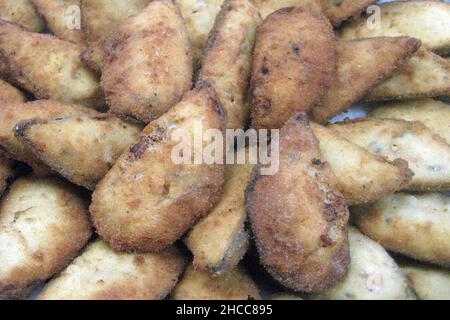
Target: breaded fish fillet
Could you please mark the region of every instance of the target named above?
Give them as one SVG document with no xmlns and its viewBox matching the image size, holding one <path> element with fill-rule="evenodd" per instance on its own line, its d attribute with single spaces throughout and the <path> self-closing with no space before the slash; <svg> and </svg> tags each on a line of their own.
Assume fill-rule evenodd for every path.
<svg viewBox="0 0 450 320">
<path fill-rule="evenodd" d="M 113 167 L 98 185 L 93 195 L 90 209 L 97 232 L 118 251 L 130 251 L 153 252 L 166 248 L 184 235 L 199 217 L 204 215 L 219 201 L 224 181 L 224 166 L 220 164 L 208 164 L 203 161 L 190 164 L 193 154 L 190 146 L 186 152 L 184 147 L 176 153 L 177 147 L 184 142 L 183 137 L 192 138 L 194 134 L 201 134 L 210 129 L 216 129 L 222 136 L 225 123 L 224 114 L 217 96 L 211 86 L 204 83 L 193 91 L 186 93 L 182 101 L 172 108 L 163 116 L 149 124 L 140 135 L 136 144 L 131 147 L 118 159 Z M 173 156 L 181 153 L 186 157 L 180 161 Z M 209 144 L 205 141 L 200 142 L 204 148 Z M 196 148 L 201 148 L 198 141 Z"/>
<path fill-rule="evenodd" d="M 91 235 L 91 227 L 88 215 L 88 204 L 78 196 L 76 191 L 69 185 L 55 178 L 40 179 L 33 177 L 24 177 L 15 181 L 8 192 L 1 201 L 0 210 L 0 269 L 0 298 L 18 299 L 27 297 L 36 286 L 50 278 L 72 261 L 87 242 Z"/>
<path fill-rule="evenodd" d="M 0 0 L 0 18 L 9 21 L 15 22 L 21 25 L 30 31 L 35 32 L 40 32 L 44 31 L 45 27 L 45 22 L 38 14 L 35 9 L 31 0 Z"/>
<path fill-rule="evenodd" d="M 249 0 L 226 0 L 216 20 L 215 26 L 210 35 L 207 45 L 202 67 L 199 76 L 200 81 L 209 79 L 216 91 L 227 114 L 227 128 L 232 129 L 245 127 L 249 118 L 249 113 L 247 95 L 251 73 L 252 58 L 256 34 L 257 29 L 261 23 L 261 19 L 257 9 L 253 6 Z"/>
<path fill-rule="evenodd" d="M 313 292 L 322 291 L 335 285 L 346 276 L 349 261 L 347 226 L 349 213 L 343 196 L 338 192 L 337 181 L 328 163 L 324 162 L 319 149 L 319 144 L 310 127 L 306 115 L 299 113 L 289 120 L 281 130 L 280 137 L 280 159 L 279 170 L 276 174 L 263 176 L 259 174 L 260 166 L 256 167 L 247 190 L 247 208 L 261 263 L 276 280 L 285 286 L 296 291 Z"/>
<path fill-rule="evenodd" d="M 331 26 L 326 18 L 320 13 L 314 13 L 302 8 L 298 7 L 281 9 L 270 15 L 264 22 L 258 31 L 254 55 L 252 78 L 252 104 L 251 108 L 252 128 L 280 128 L 295 112 L 308 112 L 320 99 L 332 83 L 335 65 L 334 35 Z"/>
<path fill-rule="evenodd" d="M 44 120 L 36 119 L 26 120 L 18 124 L 15 129 L 15 134 L 33 153 L 42 162 L 72 182 L 91 190 L 95 189 L 96 185 L 110 169 L 119 156 L 135 141 L 143 126 L 138 124 L 122 121 L 114 116 L 104 115 L 93 116 L 81 115 L 79 116 L 61 116 Z"/>
<path fill-rule="evenodd" d="M 125 20 L 107 43 L 107 54 L 102 71 L 102 84 L 110 110 L 116 114 L 133 117 L 145 122 L 149 122 L 159 117 L 179 101 L 185 92 L 190 89 L 192 84 L 193 68 L 189 41 L 184 23 L 178 8 L 171 0 L 154 0 L 142 12 Z"/>
<path fill-rule="evenodd" d="M 60 274 L 46 285 L 37 298 L 41 300 L 158 300 L 163 299 L 167 296 L 178 281 L 179 276 L 183 272 L 186 260 L 181 251 L 174 247 L 169 248 L 159 253 L 147 254 L 132 253 L 128 254 L 113 251 L 107 243 L 102 240 L 98 240 L 88 246 L 81 255 L 77 258 Z"/>
</svg>

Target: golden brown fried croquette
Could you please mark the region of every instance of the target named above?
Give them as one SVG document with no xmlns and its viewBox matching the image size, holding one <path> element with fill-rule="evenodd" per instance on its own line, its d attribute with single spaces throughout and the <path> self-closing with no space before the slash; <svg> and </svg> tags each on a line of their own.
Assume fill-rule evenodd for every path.
<svg viewBox="0 0 450 320">
<path fill-rule="evenodd" d="M 299 113 L 289 120 L 280 132 L 280 156 L 279 171 L 273 175 L 260 175 L 256 166 L 247 190 L 247 208 L 261 263 L 276 280 L 288 288 L 298 291 L 311 292 L 322 291 L 335 285 L 346 275 L 349 262 L 347 231 L 348 211 L 344 197 L 338 192 L 337 181 L 328 163 L 324 161 L 319 149 L 319 144 L 310 127 L 306 114 Z"/>
<path fill-rule="evenodd" d="M 88 246 L 81 255 L 77 258 L 59 275 L 47 284 L 37 298 L 41 300 L 157 300 L 164 299 L 174 287 L 186 264 L 186 260 L 181 251 L 174 247 L 169 248 L 159 253 L 148 254 L 130 253 L 120 253 L 113 251 L 107 243 L 102 240 L 98 240 Z"/>
<path fill-rule="evenodd" d="M 11 31 L 0 34 L 0 56 L 9 66 L 11 80 L 33 94 L 39 99 L 50 99 L 63 102 L 80 104 L 95 108 L 102 108 L 104 104 L 103 94 L 100 86 L 98 77 L 79 60 L 80 49 L 78 45 L 58 39 L 54 36 L 21 31 Z"/>
<path fill-rule="evenodd" d="M 209 37 L 201 71 L 199 77 L 200 81 L 209 79 L 218 94 L 222 104 L 227 114 L 227 128 L 232 129 L 245 127 L 249 117 L 247 94 L 251 73 L 252 57 L 256 34 L 257 29 L 261 22 L 261 19 L 257 9 L 253 6 L 249 0 L 226 0 L 218 16 L 217 16 L 215 25 Z"/>
<path fill-rule="evenodd" d="M 15 173 L 15 161 L 6 157 L 5 155 L 0 153 L 0 196 L 4 194 L 3 193 L 6 189 L 8 185 L 9 180 L 14 177 Z"/>
<path fill-rule="evenodd" d="M 402 193 L 396 193 L 385 197 L 371 205 L 356 207 L 352 210 L 355 225 L 366 235 L 379 243 L 388 250 L 401 253 L 415 259 L 440 265 L 446 267 L 450 267 L 450 249 L 448 245 L 450 232 L 450 197 L 441 193 L 410 194 Z"/>
<path fill-rule="evenodd" d="M 331 26 L 324 16 L 298 7 L 281 9 L 270 15 L 259 29 L 255 47 L 252 76 L 252 104 L 251 109 L 252 127 L 257 128 L 280 128 L 295 112 L 308 112 L 320 99 L 332 83 L 335 66 L 334 34 Z"/>
<path fill-rule="evenodd" d="M 414 263 L 409 263 L 405 265 L 401 264 L 401 268 L 408 279 L 410 285 L 420 300 L 450 300 L 450 271 L 447 269 L 436 267 L 424 264 Z"/>
<path fill-rule="evenodd" d="M 359 146 L 352 143 L 332 128 L 323 127 L 316 124 L 312 124 L 313 131 L 318 139 L 321 152 L 323 156 L 324 160 L 328 162 L 337 178 L 339 189 L 346 199 L 349 205 L 354 205 L 373 202 L 390 193 L 402 190 L 408 185 L 412 178 L 412 173 L 406 161 L 398 158 L 391 163 L 382 157 L 371 154 L 370 152 Z"/>
<path fill-rule="evenodd" d="M 256 285 L 244 269 L 238 266 L 218 277 L 214 277 L 208 272 L 196 270 L 191 264 L 184 273 L 182 278 L 172 294 L 172 300 L 261 300 L 259 291 Z"/>
<path fill-rule="evenodd" d="M 383 105 L 371 111 L 369 115 L 370 117 L 382 119 L 382 118 L 393 119 L 397 119 L 409 121 L 419 121 L 426 125 L 430 130 L 444 138 L 450 146 L 450 105 L 437 100 L 429 99 L 421 99 L 419 100 L 411 100 L 403 102 L 394 102 Z"/>
<path fill-rule="evenodd" d="M 80 21 L 75 20 L 80 18 L 79 14 L 80 12 L 80 0 L 31 0 L 37 11 L 45 20 L 49 29 L 60 39 L 79 44 L 80 45 L 84 45 L 84 35 L 81 29 L 79 29 L 79 25 Z"/>
<path fill-rule="evenodd" d="M 402 300 L 411 299 L 414 295 L 408 287 L 408 282 L 400 268 L 381 245 L 363 235 L 355 227 L 349 227 L 349 242 L 351 261 L 348 274 L 341 282 L 334 287 L 314 296 L 313 299 L 342 300 Z"/>
<path fill-rule="evenodd" d="M 439 96 L 450 95 L 450 59 L 445 59 L 433 53 L 423 46 L 415 53 L 415 55 L 408 61 L 388 79 L 381 83 L 370 92 L 365 99 L 371 101 L 390 100 L 402 100 L 425 97 L 435 97 Z"/>
<path fill-rule="evenodd" d="M 2 262 L 0 266 L 0 298 L 16 299 L 25 298 L 36 286 L 45 281 L 65 267 L 74 258 L 87 242 L 91 235 L 91 226 L 89 220 L 87 203 L 77 195 L 76 191 L 70 186 L 62 181 L 55 178 L 40 179 L 33 177 L 24 177 L 15 181 L 8 192 L 1 201 L 0 210 L 0 258 Z"/>
<path fill-rule="evenodd" d="M 31 0 L 2 0 L 0 3 L 0 18 L 9 21 L 15 22 L 21 25 L 30 31 L 35 32 L 40 32 L 44 31 L 45 27 L 45 22 L 38 14 L 35 9 Z"/>
<path fill-rule="evenodd" d="M 115 30 L 119 27 L 121 23 L 129 17 L 138 13 L 146 7 L 151 0 L 81 0 L 82 29 L 84 33 L 88 47 L 82 54 L 82 60 L 88 65 L 96 71 L 100 71 L 103 64 L 103 60 L 105 55 L 104 47 L 107 40 Z"/>
<path fill-rule="evenodd" d="M 31 152 L 14 134 L 14 129 L 17 124 L 22 121 L 37 118 L 48 118 L 66 115 L 78 115 L 82 114 L 97 115 L 98 113 L 92 109 L 75 105 L 69 105 L 53 101 L 43 100 L 39 100 L 22 104 L 0 103 L 0 147 L 5 150 L 10 157 L 27 163 L 40 173 L 48 172 L 48 168 L 39 160 Z"/>
<path fill-rule="evenodd" d="M 245 191 L 254 165 L 248 164 L 241 164 L 227 165 L 225 172 L 225 182 L 222 196 L 218 204 L 209 212 L 207 216 L 198 222 L 191 230 L 184 241 L 186 245 L 192 253 L 194 257 L 193 264 L 195 268 L 218 275 L 223 273 L 233 268 L 238 264 L 245 254 L 249 245 L 249 236 L 244 224 L 247 218 L 245 207 Z M 249 150 L 245 148 L 239 151 L 241 155 L 246 153 Z"/>
<path fill-rule="evenodd" d="M 24 103 L 26 102 L 26 98 L 24 94 L 18 89 L 16 88 L 12 85 L 5 81 L 1 80 L 0 81 L 0 102 L 2 103 L 15 104 Z"/>
<path fill-rule="evenodd" d="M 224 0 L 204 0 L 200 1 L 196 0 L 175 0 L 175 1 L 179 8 L 184 19 L 189 37 L 195 69 L 198 69 L 205 50 L 205 46 L 207 42 L 209 33 L 213 29 L 216 17 L 220 10 Z"/>
<path fill-rule="evenodd" d="M 44 120 L 36 119 L 26 120 L 17 125 L 15 131 L 16 137 L 28 147 L 38 159 L 70 181 L 91 190 L 95 189 L 96 184 L 100 181 L 113 165 L 115 161 L 136 139 L 143 127 L 137 124 L 123 121 L 114 116 L 106 115 L 91 116 L 85 115 L 78 116 L 61 116 Z"/>
<path fill-rule="evenodd" d="M 340 26 L 343 22 L 352 18 L 357 17 L 363 12 L 372 4 L 378 2 L 375 0 L 320 0 L 324 13 L 330 20 L 332 24 L 336 27 Z"/>
<path fill-rule="evenodd" d="M 173 156 L 180 144 L 177 140 L 186 137 L 190 139 L 195 132 L 205 133 L 209 129 L 224 130 L 225 121 L 223 111 L 216 93 L 210 85 L 203 83 L 193 91 L 186 93 L 182 101 L 168 111 L 165 115 L 149 124 L 140 135 L 137 142 L 117 160 L 114 166 L 97 186 L 92 198 L 91 211 L 93 220 L 99 234 L 117 250 L 122 251 L 135 250 L 145 252 L 158 251 L 169 246 L 184 235 L 199 217 L 203 216 L 219 201 L 224 181 L 224 166 L 220 164 L 186 164 L 186 160 L 190 163 L 191 157 L 183 151 L 183 161 L 177 161 Z M 203 149 L 207 146 L 207 142 L 203 141 Z"/>
<path fill-rule="evenodd" d="M 378 27 L 368 23 L 366 16 L 348 25 L 344 26 L 340 33 L 340 38 L 346 40 L 361 38 L 367 38 L 379 36 L 399 36 L 403 35 L 421 39 L 425 46 L 434 51 L 440 54 L 448 54 L 450 51 L 450 3 L 439 1 L 394 1 L 396 2 L 377 4 L 381 9 L 381 15 L 379 20 L 380 26 Z"/>
<path fill-rule="evenodd" d="M 420 122 L 411 122 L 400 120 L 361 119 L 353 121 L 349 121 L 331 126 L 337 130 L 350 141 L 366 149 L 372 153 L 384 157 L 390 161 L 400 158 L 408 161 L 409 168 L 413 171 L 414 175 L 409 185 L 405 187 L 406 190 L 419 191 L 436 191 L 450 189 L 450 147 L 443 138 L 433 132 Z"/>
<path fill-rule="evenodd" d="M 154 0 L 138 15 L 128 18 L 111 37 L 106 47 L 107 55 L 102 71 L 102 84 L 110 110 L 116 114 L 134 117 L 145 122 L 149 122 L 158 118 L 179 101 L 185 92 L 191 88 L 193 68 L 189 47 L 189 41 L 184 23 L 177 6 L 171 0 Z"/>
<path fill-rule="evenodd" d="M 413 54 L 420 47 L 420 41 L 414 38 L 402 37 L 379 37 L 367 39 L 350 41 L 338 41 L 336 47 L 336 63 L 337 67 L 335 79 L 330 89 L 318 104 L 313 109 L 311 113 L 312 120 L 323 123 L 344 111 L 363 98 L 373 88 L 387 78 Z"/>
<path fill-rule="evenodd" d="M 274 12 L 280 9 L 291 7 L 298 7 L 307 8 L 314 12 L 322 12 L 321 0 L 252 0 L 252 3 L 258 8 L 263 19 L 264 19 Z"/>
</svg>

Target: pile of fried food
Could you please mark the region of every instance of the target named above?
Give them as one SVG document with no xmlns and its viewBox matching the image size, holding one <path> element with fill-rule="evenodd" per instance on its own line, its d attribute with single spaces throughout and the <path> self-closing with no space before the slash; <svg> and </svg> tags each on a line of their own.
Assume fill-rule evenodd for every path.
<svg viewBox="0 0 450 320">
<path fill-rule="evenodd" d="M 378 4 L 381 13 L 378 25 L 369 23 L 367 8 L 377 2 L 371 0 L 0 0 L 0 97 L 0 190 L 0 299 L 23 299 L 43 284 L 37 299 L 422 299 L 450 299 L 450 194 L 450 115 L 450 59 L 445 56 L 450 54 L 450 3 L 442 1 L 406 1 Z M 273 175 L 261 175 L 261 165 L 181 164 L 171 161 L 175 129 L 191 132 L 199 121 L 206 129 L 280 129 L 279 170 Z M 376 102 L 368 117 L 331 124 L 330 120 L 360 102 Z M 71 27 L 77 14 L 81 14 L 81 28 Z"/>
</svg>

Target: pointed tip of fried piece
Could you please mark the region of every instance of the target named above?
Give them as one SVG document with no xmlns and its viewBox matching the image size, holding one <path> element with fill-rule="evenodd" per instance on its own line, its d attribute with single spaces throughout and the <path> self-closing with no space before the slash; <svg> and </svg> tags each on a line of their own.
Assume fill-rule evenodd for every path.
<svg viewBox="0 0 450 320">
<path fill-rule="evenodd" d="M 331 0 L 321 0 L 322 7 L 325 15 L 329 18 L 334 27 L 340 26 L 344 21 L 357 17 L 372 4 L 378 2 L 375 0 L 345 0 L 341 1 Z"/>
</svg>

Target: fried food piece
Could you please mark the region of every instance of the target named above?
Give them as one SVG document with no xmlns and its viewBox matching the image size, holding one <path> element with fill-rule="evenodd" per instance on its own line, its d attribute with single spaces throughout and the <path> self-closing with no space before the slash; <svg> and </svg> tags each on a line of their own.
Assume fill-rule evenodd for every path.
<svg viewBox="0 0 450 320">
<path fill-rule="evenodd" d="M 322 11 L 321 0 L 252 0 L 252 3 L 258 8 L 263 19 L 265 19 L 271 14 L 276 11 L 280 9 L 292 7 L 299 7 L 306 8 L 313 12 L 321 13 Z"/>
<path fill-rule="evenodd" d="M 191 136 L 196 132 L 203 133 L 210 129 L 224 130 L 225 120 L 218 98 L 211 86 L 203 83 L 193 91 L 186 93 L 182 101 L 157 120 L 150 123 L 139 136 L 138 142 L 134 145 L 118 159 L 113 167 L 98 185 L 92 197 L 91 211 L 93 220 L 99 234 L 118 251 L 126 251 L 135 250 L 143 252 L 155 252 L 167 247 L 183 236 L 199 217 L 203 216 L 219 201 L 224 181 L 224 166 L 220 164 L 191 164 L 192 152 L 191 148 L 186 152 L 182 149 L 184 161 L 174 161 L 174 154 L 180 144 L 176 140 Z M 203 148 L 208 144 L 203 140 Z"/>
<path fill-rule="evenodd" d="M 119 115 L 132 116 L 147 123 L 158 118 L 179 101 L 185 92 L 191 88 L 193 71 L 188 38 L 183 20 L 177 7 L 174 3 L 168 0 L 155 0 L 138 15 L 128 18 L 119 28 L 110 39 L 107 46 L 107 56 L 102 71 L 102 85 L 105 91 L 107 102 L 111 111 Z"/>
<path fill-rule="evenodd" d="M 98 240 L 88 246 L 82 254 L 77 258 L 58 276 L 49 282 L 38 296 L 38 300 L 163 300 L 176 284 L 186 264 L 186 260 L 181 251 L 174 247 L 169 248 L 159 253 L 149 254 L 132 253 L 128 254 L 115 252 L 107 243 L 102 240 Z"/>
<path fill-rule="evenodd" d="M 360 100 L 373 88 L 387 78 L 413 54 L 417 50 L 420 45 L 420 41 L 413 38 L 403 37 L 381 37 L 368 39 L 349 41 L 338 41 L 336 47 L 336 66 L 337 66 L 335 79 L 329 90 L 322 99 L 320 103 L 312 109 L 311 118 L 318 122 L 323 123 L 344 111 Z"/>
<path fill-rule="evenodd" d="M 408 161 L 409 168 L 413 171 L 414 175 L 409 186 L 405 189 L 416 191 L 425 191 L 444 190 L 450 188 L 450 147 L 443 138 L 435 134 L 423 124 L 419 122 L 411 122 L 400 120 L 361 119 L 354 121 L 349 121 L 332 126 L 350 141 L 366 149 L 371 153 L 382 156 L 391 161 L 399 158 Z"/>
<path fill-rule="evenodd" d="M 220 276 L 221 277 L 213 277 L 210 273 L 197 270 L 191 264 L 185 272 L 181 280 L 172 293 L 172 300 L 261 300 L 258 288 L 253 281 L 241 267 L 236 267 Z"/>
<path fill-rule="evenodd" d="M 18 24 L 13 22 L 9 22 L 0 18 L 0 33 L 8 32 L 13 31 L 21 31 L 25 30 L 23 27 Z M 6 79 L 10 78 L 10 70 L 8 65 L 6 61 L 3 60 L 0 55 L 0 78 L 2 79 Z"/>
<path fill-rule="evenodd" d="M 75 115 L 88 114 L 95 115 L 99 114 L 95 110 L 80 106 L 63 104 L 55 101 L 40 100 L 22 104 L 0 103 L 0 147 L 5 150 L 9 156 L 17 160 L 28 163 L 33 169 L 39 173 L 48 173 L 48 168 L 39 160 L 31 152 L 14 134 L 14 129 L 17 124 L 22 121 L 37 118 L 45 119 L 58 116 L 69 115 Z"/>
<path fill-rule="evenodd" d="M 203 55 L 210 31 L 213 29 L 216 17 L 221 9 L 224 0 L 205 0 L 201 1 L 195 0 L 175 0 L 179 8 L 184 19 L 189 37 L 195 69 L 197 69 L 200 65 L 201 59 Z"/>
<path fill-rule="evenodd" d="M 396 191 L 400 191 L 408 185 L 412 177 L 412 172 L 408 168 L 408 163 L 400 158 L 390 162 L 383 158 L 372 154 L 363 148 L 352 143 L 332 128 L 327 128 L 312 123 L 313 130 L 320 143 L 320 149 L 323 156 L 324 160 L 328 162 L 337 178 L 339 189 L 346 199 L 348 204 L 351 205 L 374 202 L 383 196 Z"/>
<path fill-rule="evenodd" d="M 193 264 L 196 269 L 206 271 L 216 275 L 221 274 L 235 267 L 243 257 L 247 251 L 249 244 L 249 236 L 244 224 L 247 218 L 245 207 L 245 191 L 254 166 L 248 163 L 244 165 L 240 164 L 228 165 L 225 170 L 225 182 L 222 197 L 216 206 L 209 212 L 207 216 L 200 221 L 195 225 L 187 236 L 184 241 L 186 245 L 192 253 L 194 257 Z M 243 149 L 239 152 L 244 153 L 249 149 Z"/>
<path fill-rule="evenodd" d="M 401 265 L 401 268 L 407 277 L 410 285 L 412 287 L 419 299 L 424 300 L 450 300 L 450 271 L 446 269 L 414 263 L 414 264 Z"/>
<path fill-rule="evenodd" d="M 314 296 L 315 299 L 340 300 L 403 300 L 412 298 L 413 295 L 408 287 L 408 283 L 406 278 L 399 267 L 382 246 L 376 242 L 368 238 L 362 234 L 354 227 L 349 227 L 349 242 L 351 261 L 348 274 L 346 278 L 336 286 L 319 294 Z"/>
<path fill-rule="evenodd" d="M 106 41 L 110 36 L 120 25 L 124 21 L 131 16 L 137 14 L 145 8 L 151 0 L 81 0 L 82 28 L 87 42 L 89 46 L 87 50 L 82 53 L 82 60 L 88 65 L 96 71 L 100 71 L 103 64 L 103 60 L 105 55 L 104 48 Z"/>
<path fill-rule="evenodd" d="M 202 67 L 199 76 L 200 81 L 209 79 L 218 94 L 222 104 L 227 114 L 227 123 L 226 127 L 229 129 L 242 128 L 246 126 L 249 116 L 248 104 L 246 100 L 251 72 L 252 57 L 256 34 L 257 29 L 261 22 L 261 19 L 257 9 L 251 4 L 249 0 L 226 0 L 218 16 L 207 45 Z"/>
<path fill-rule="evenodd" d="M 450 197 L 441 193 L 414 194 L 398 193 L 384 197 L 372 205 L 355 207 L 354 212 L 355 224 L 364 234 L 377 241 L 386 249 L 401 253 L 415 259 L 441 265 L 446 267 L 450 266 L 450 249 L 448 245 L 450 230 Z"/>
<path fill-rule="evenodd" d="M 80 10 L 80 4 L 81 0 L 31 0 L 39 14 L 43 16 L 50 30 L 60 39 L 82 45 L 84 45 L 84 35 L 81 29 L 78 29 L 76 23 L 76 12 L 73 10 Z"/>
<path fill-rule="evenodd" d="M 9 21 L 15 22 L 21 25 L 30 31 L 35 32 L 40 32 L 44 31 L 45 27 L 45 23 L 43 19 L 39 16 L 34 7 L 31 0 L 0 0 L 0 18 Z"/>
<path fill-rule="evenodd" d="M 306 114 L 299 113 L 289 120 L 280 132 L 280 161 L 279 170 L 276 174 L 263 176 L 259 172 L 260 166 L 256 167 L 247 190 L 247 208 L 261 263 L 276 280 L 288 288 L 298 291 L 311 292 L 322 291 L 335 285 L 346 275 L 349 258 L 347 232 L 348 210 L 343 196 L 337 192 L 337 181 L 328 163 L 322 160 L 318 142 L 309 125 Z"/>
<path fill-rule="evenodd" d="M 3 103 L 13 104 L 24 103 L 26 102 L 26 98 L 24 94 L 18 89 L 13 86 L 7 82 L 2 80 L 0 80 L 0 102 Z"/>
<path fill-rule="evenodd" d="M 8 185 L 9 180 L 15 175 L 15 161 L 11 159 L 9 159 L 2 154 L 0 154 L 0 196 L 4 194 L 3 193 L 6 189 Z"/>
<path fill-rule="evenodd" d="M 0 207 L 0 266 L 0 298 L 17 299 L 25 298 L 38 285 L 48 279 L 67 265 L 85 245 L 91 236 L 91 226 L 89 220 L 87 203 L 79 197 L 74 189 L 62 181 L 55 178 L 40 179 L 33 177 L 24 177 L 15 181 L 8 192 L 2 200 Z"/>
<path fill-rule="evenodd" d="M 15 129 L 15 134 L 34 154 L 38 159 L 70 181 L 91 190 L 95 189 L 96 185 L 110 169 L 119 156 L 134 142 L 142 129 L 141 125 L 123 121 L 113 116 L 105 115 L 91 116 L 81 115 L 79 116 L 62 116 L 45 120 L 35 119 L 27 120 L 18 124 Z"/>
<path fill-rule="evenodd" d="M 64 41 L 49 35 L 39 34 L 23 31 L 12 31 L 0 34 L 0 55 L 7 63 L 11 72 L 11 79 L 16 83 L 33 94 L 39 99 L 50 99 L 63 102 L 79 104 L 95 108 L 102 108 L 104 104 L 103 97 L 98 78 L 93 71 L 86 67 L 79 59 L 80 49 L 76 44 Z"/>
<path fill-rule="evenodd" d="M 368 101 L 393 100 L 400 100 L 425 97 L 434 97 L 444 95 L 450 95 L 450 59 L 445 59 L 433 53 L 422 46 L 411 59 L 388 79 L 380 84 L 371 91 L 366 98 Z"/>
<path fill-rule="evenodd" d="M 450 107 L 448 104 L 432 99 L 421 99 L 419 100 L 414 100 L 410 101 L 389 103 L 371 111 L 369 115 L 370 117 L 382 119 L 384 118 L 389 119 L 397 119 L 409 121 L 419 121 L 426 125 L 430 130 L 444 138 L 450 146 Z"/>
<path fill-rule="evenodd" d="M 426 47 L 435 52 L 444 55 L 450 53 L 450 3 L 437 1 L 398 1 L 389 3 L 377 4 L 381 9 L 380 27 L 374 27 L 367 23 L 367 17 L 363 17 L 359 20 L 344 27 L 340 33 L 340 39 L 347 40 L 361 38 L 367 38 L 379 36 L 408 36 L 420 39 Z"/>
<path fill-rule="evenodd" d="M 320 0 L 321 2 L 324 13 L 330 20 L 333 26 L 337 27 L 341 25 L 341 23 L 347 20 L 358 16 L 368 7 L 372 4 L 378 2 L 375 0 Z"/>
<path fill-rule="evenodd" d="M 279 10 L 268 17 L 258 31 L 254 55 L 252 81 L 252 106 L 251 110 L 252 126 L 257 129 L 262 128 L 280 128 L 295 112 L 308 112 L 320 99 L 332 83 L 335 66 L 334 34 L 331 26 L 326 18 L 321 14 L 298 8 L 287 8 Z"/>
</svg>

